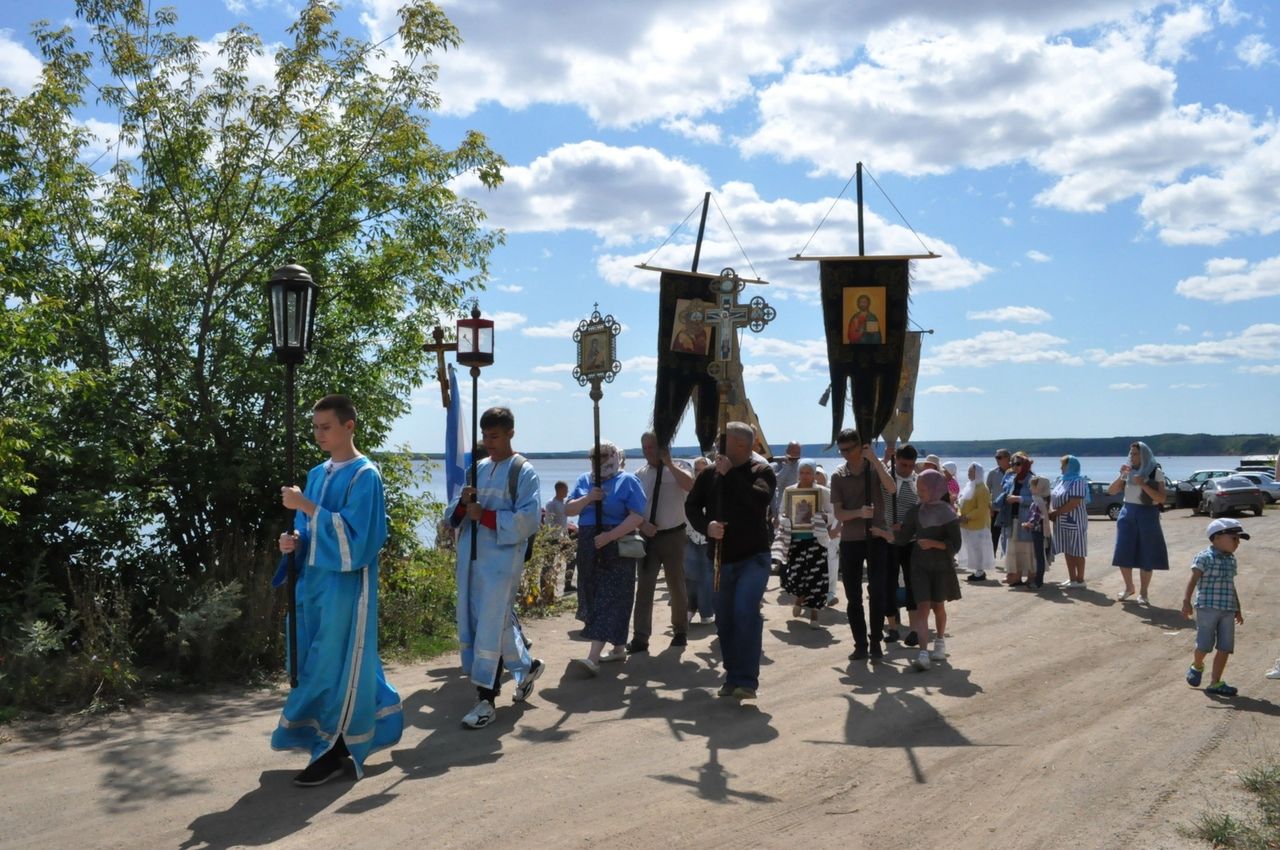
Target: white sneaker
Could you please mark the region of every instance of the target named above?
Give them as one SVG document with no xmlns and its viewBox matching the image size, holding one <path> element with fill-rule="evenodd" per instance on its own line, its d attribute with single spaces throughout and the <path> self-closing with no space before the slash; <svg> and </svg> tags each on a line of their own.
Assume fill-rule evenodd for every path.
<svg viewBox="0 0 1280 850">
<path fill-rule="evenodd" d="M 513 701 L 518 702 L 522 702 L 528 699 L 533 690 L 534 683 L 540 676 L 546 667 L 540 659 L 533 659 L 529 671 L 524 675 L 523 679 L 515 688 L 513 696 Z"/>
<path fill-rule="evenodd" d="M 919 671 L 928 671 L 931 667 L 931 660 L 928 652 L 921 650 L 912 663 L 915 669 Z"/>
<path fill-rule="evenodd" d="M 938 639 L 934 641 L 932 650 L 929 657 L 934 661 L 944 661 L 948 656 L 944 639 Z"/>
<path fill-rule="evenodd" d="M 493 704 L 487 700 L 481 699 L 476 705 L 462 720 L 462 725 L 467 728 L 478 729 L 485 727 L 493 720 L 496 714 L 496 710 Z"/>
<path fill-rule="evenodd" d="M 1265 674 L 1266 678 L 1271 679 L 1280 679 L 1280 659 L 1277 659 L 1274 667 Z"/>
<path fill-rule="evenodd" d="M 626 660 L 627 654 L 624 647 L 620 649 L 614 649 L 601 655 L 599 660 L 601 663 L 618 662 Z"/>
</svg>

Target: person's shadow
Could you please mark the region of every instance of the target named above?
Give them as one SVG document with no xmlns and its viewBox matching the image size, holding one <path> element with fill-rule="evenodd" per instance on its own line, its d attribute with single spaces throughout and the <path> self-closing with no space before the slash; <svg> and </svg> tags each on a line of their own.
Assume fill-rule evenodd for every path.
<svg viewBox="0 0 1280 850">
<path fill-rule="evenodd" d="M 1161 608 L 1150 605 L 1121 605 L 1123 611 L 1139 618 L 1145 623 L 1166 630 L 1195 629 L 1195 620 L 1186 618 L 1179 609 Z"/>
<path fill-rule="evenodd" d="M 266 846 L 285 838 L 305 828 L 317 814 L 330 806 L 353 787 L 351 773 L 317 788 L 298 789 L 291 783 L 295 770 L 267 770 L 260 775 L 259 786 L 243 796 L 228 810 L 198 816 L 188 827 L 192 834 L 180 845 L 180 850 L 195 848 L 214 850 L 242 846 Z M 374 771 L 366 770 L 366 777 Z"/>
</svg>

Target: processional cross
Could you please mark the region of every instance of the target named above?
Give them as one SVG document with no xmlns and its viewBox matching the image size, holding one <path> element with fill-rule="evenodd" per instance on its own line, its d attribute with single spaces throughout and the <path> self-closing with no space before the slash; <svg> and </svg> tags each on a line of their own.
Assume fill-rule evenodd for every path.
<svg viewBox="0 0 1280 850">
<path fill-rule="evenodd" d="M 447 343 L 443 342 L 445 331 L 437 325 L 432 332 L 434 343 L 423 344 L 422 351 L 429 353 L 435 353 L 437 358 L 437 369 L 436 376 L 441 388 L 443 407 L 447 409 L 450 405 L 450 384 L 444 357 L 446 352 L 457 352 L 457 342 Z"/>
<path fill-rule="evenodd" d="M 748 304 L 738 304 L 737 296 L 745 287 L 745 283 L 732 268 L 724 268 L 718 277 L 711 281 L 709 287 L 716 306 L 705 313 L 705 320 L 717 328 L 717 340 L 714 359 L 707 366 L 708 373 L 716 380 L 719 393 L 719 408 L 717 420 L 717 432 L 724 433 L 731 389 L 742 376 L 742 367 L 735 343 L 737 330 L 746 326 L 758 333 L 776 317 L 776 311 L 760 296 L 753 297 Z"/>
</svg>

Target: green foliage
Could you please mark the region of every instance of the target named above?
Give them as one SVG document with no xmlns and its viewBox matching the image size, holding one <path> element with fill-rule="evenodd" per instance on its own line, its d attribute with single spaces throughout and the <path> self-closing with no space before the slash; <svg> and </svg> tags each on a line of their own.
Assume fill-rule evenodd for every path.
<svg viewBox="0 0 1280 850">
<path fill-rule="evenodd" d="M 434 3 L 413 0 L 400 12 L 404 62 L 335 30 L 333 3 L 312 0 L 298 13 L 269 84 L 250 84 L 250 68 L 267 54 L 260 37 L 243 26 L 224 34 L 212 73 L 196 39 L 177 31 L 177 13 L 135 0 L 78 0 L 77 15 L 90 37 L 82 44 L 71 27 L 34 26 L 45 65 L 41 81 L 24 97 L 0 87 L 0 283 L 0 600 L 17 598 L 37 563 L 64 611 L 46 619 L 71 641 L 56 657 L 68 671 L 101 648 L 100 660 L 77 672 L 100 695 L 129 689 L 135 664 L 206 677 L 279 665 L 282 598 L 269 587 L 277 535 L 290 521 L 279 506 L 284 450 L 282 370 L 270 356 L 263 285 L 273 268 L 295 256 L 323 286 L 314 350 L 298 372 L 300 401 L 344 391 L 358 402 L 360 446 L 381 446 L 393 422 L 407 411 L 410 391 L 429 378 L 423 334 L 481 285 L 501 234 L 484 229 L 481 209 L 448 188 L 467 172 L 489 187 L 499 185 L 502 161 L 476 132 L 447 149 L 429 139 L 427 114 L 438 105 L 431 54 L 458 44 L 458 34 Z M 387 474 L 393 538 L 387 560 L 392 574 L 426 558 L 411 533 L 426 509 L 401 493 L 408 481 L 394 469 Z M 117 117 L 120 138 L 98 154 L 79 113 L 92 103 Z M 0 623 L 5 680 L 22 641 L 16 618 Z M 321 460 L 312 447 L 302 446 L 303 465 Z M 89 610 L 103 592 L 106 609 Z"/>
<path fill-rule="evenodd" d="M 428 548 L 420 560 L 383 564 L 380 573 L 379 608 L 380 650 L 386 654 L 403 657 L 419 657 L 456 646 L 456 579 L 453 552 Z"/>
<path fill-rule="evenodd" d="M 532 555 L 525 563 L 521 583 L 517 595 L 517 608 L 523 614 L 549 613 L 557 609 L 556 591 L 567 564 L 576 555 L 576 543 L 552 526 L 541 526 L 535 536 Z"/>
<path fill-rule="evenodd" d="M 1245 770 L 1240 777 L 1241 785 L 1256 798 L 1257 817 L 1240 819 L 1225 813 L 1200 813 L 1191 827 L 1183 828 L 1183 833 L 1217 847 L 1245 850 L 1277 850 L 1280 846 L 1280 765 L 1264 764 Z"/>
</svg>

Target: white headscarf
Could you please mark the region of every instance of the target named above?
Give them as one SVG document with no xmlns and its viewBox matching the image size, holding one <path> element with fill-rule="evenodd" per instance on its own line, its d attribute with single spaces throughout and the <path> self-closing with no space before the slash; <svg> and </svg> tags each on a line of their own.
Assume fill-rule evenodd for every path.
<svg viewBox="0 0 1280 850">
<path fill-rule="evenodd" d="M 606 481 L 617 475 L 620 470 L 625 459 L 625 453 L 610 441 L 601 440 L 599 444 L 600 466 L 601 481 Z M 594 458 L 594 449 L 589 454 Z"/>
<path fill-rule="evenodd" d="M 983 464 L 976 462 L 969 464 L 969 471 L 973 472 L 974 477 L 964 482 L 958 498 L 958 503 L 963 503 L 974 498 L 977 492 L 977 488 L 981 487 L 985 489 L 985 473 Z"/>
</svg>

